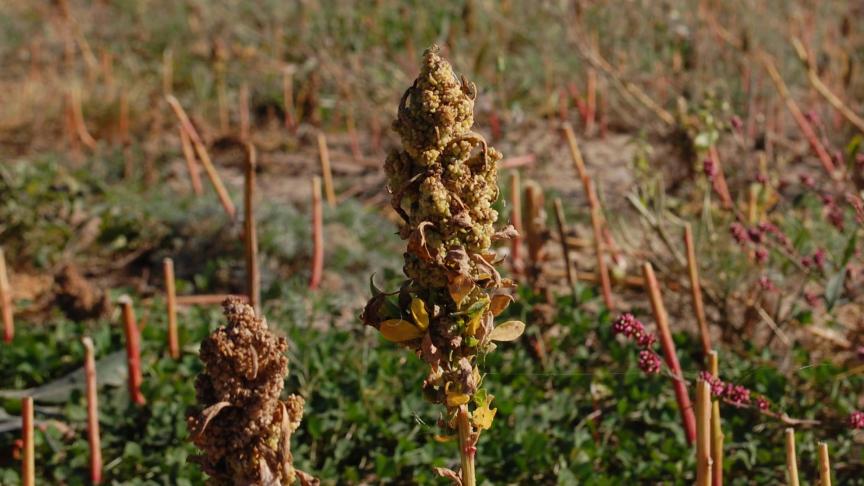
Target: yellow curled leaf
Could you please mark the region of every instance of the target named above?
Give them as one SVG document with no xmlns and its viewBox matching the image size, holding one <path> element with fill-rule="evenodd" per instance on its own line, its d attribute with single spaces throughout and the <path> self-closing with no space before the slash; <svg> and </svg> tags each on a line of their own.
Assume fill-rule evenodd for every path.
<svg viewBox="0 0 864 486">
<path fill-rule="evenodd" d="M 490 406 L 492 399 L 486 401 L 483 405 L 474 410 L 472 414 L 472 421 L 475 427 L 482 430 L 488 430 L 491 426 L 497 411 L 497 408 L 490 408 Z"/>
<path fill-rule="evenodd" d="M 429 316 L 424 301 L 416 297 L 412 299 L 411 306 L 411 310 L 412 316 L 417 326 L 421 331 L 425 331 L 429 325 Z"/>
<path fill-rule="evenodd" d="M 504 294 L 499 294 L 492 297 L 491 304 L 491 309 L 493 316 L 497 316 L 501 314 L 513 300 L 512 296 Z"/>
<path fill-rule="evenodd" d="M 447 407 L 454 407 L 466 404 L 470 399 L 469 395 L 462 393 L 456 393 L 452 394 L 448 394 L 446 399 Z"/>
<path fill-rule="evenodd" d="M 472 317 L 467 326 L 468 335 L 474 337 L 476 334 L 483 317 L 485 313 L 481 312 Z"/>
<path fill-rule="evenodd" d="M 514 341 L 522 335 L 525 329 L 525 324 L 520 321 L 507 321 L 494 328 L 489 335 L 489 339 L 493 341 Z"/>
<path fill-rule="evenodd" d="M 451 297 L 458 307 L 474 287 L 474 283 L 470 278 L 463 275 L 458 275 L 448 284 L 448 289 Z"/>
<path fill-rule="evenodd" d="M 392 342 L 403 342 L 422 337 L 423 333 L 417 326 L 407 321 L 399 319 L 384 320 L 380 325 L 380 332 L 384 338 Z"/>
</svg>

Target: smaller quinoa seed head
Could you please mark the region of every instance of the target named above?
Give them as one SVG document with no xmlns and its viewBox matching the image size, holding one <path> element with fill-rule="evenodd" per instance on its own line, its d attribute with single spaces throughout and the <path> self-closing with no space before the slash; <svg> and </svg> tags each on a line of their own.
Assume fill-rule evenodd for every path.
<svg viewBox="0 0 864 486">
<path fill-rule="evenodd" d="M 233 296 L 222 303 L 227 325 L 216 330 L 200 344 L 200 358 L 204 365 L 204 371 L 198 375 L 195 385 L 198 407 L 192 410 L 188 420 L 191 440 L 204 454 L 196 459 L 210 478 L 210 484 L 224 485 L 239 484 L 256 484 L 272 478 L 284 484 L 293 484 L 296 475 L 287 441 L 299 425 L 303 411 L 303 398 L 292 394 L 285 403 L 279 400 L 288 370 L 288 361 L 285 355 L 287 341 L 269 331 L 265 320 L 255 316 L 254 309 Z"/>
</svg>

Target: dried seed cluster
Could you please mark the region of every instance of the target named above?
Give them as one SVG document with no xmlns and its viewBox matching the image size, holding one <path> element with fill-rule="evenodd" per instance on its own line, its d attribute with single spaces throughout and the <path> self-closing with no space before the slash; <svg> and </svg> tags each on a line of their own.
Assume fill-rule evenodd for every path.
<svg viewBox="0 0 864 486">
<path fill-rule="evenodd" d="M 293 394 L 284 402 L 279 399 L 288 369 L 285 353 L 287 345 L 286 340 L 270 332 L 264 319 L 256 317 L 252 308 L 236 298 L 229 298 L 223 304 L 227 325 L 218 329 L 202 342 L 199 354 L 205 369 L 196 379 L 196 392 L 199 408 L 194 410 L 188 419 L 192 442 L 205 453 L 197 459 L 205 472 L 211 476 L 211 484 L 223 485 L 236 484 L 293 484 L 297 476 L 292 464 L 289 438 L 299 425 L 303 415 L 304 399 Z"/>
<path fill-rule="evenodd" d="M 504 289 L 515 286 L 512 281 L 501 278 L 495 267 L 495 254 L 490 249 L 492 242 L 515 235 L 512 227 L 496 232 L 494 227 L 498 214 L 492 207 L 499 194 L 497 183 L 497 162 L 503 157 L 478 134 L 471 131 L 476 88 L 463 78 L 458 78 L 435 46 L 424 52 L 420 75 L 402 97 L 393 127 L 402 140 L 402 148 L 391 152 L 385 162 L 392 207 L 402 218 L 399 235 L 408 242 L 403 271 L 408 278 L 397 293 L 387 294 L 373 287 L 373 295 L 362 316 L 365 323 L 378 329 L 386 339 L 400 343 L 411 349 L 431 367 L 423 386 L 424 396 L 434 403 L 446 404 L 448 415 L 441 425 L 452 429 L 455 410 L 473 400 L 472 424 L 479 429 L 490 427 L 495 410 L 488 407 L 493 397 L 480 390 L 482 378 L 478 366 L 478 356 L 495 348 L 493 342 L 517 339 L 524 329 L 524 323 L 512 321 L 494 327 L 494 318 L 513 300 Z"/>
</svg>

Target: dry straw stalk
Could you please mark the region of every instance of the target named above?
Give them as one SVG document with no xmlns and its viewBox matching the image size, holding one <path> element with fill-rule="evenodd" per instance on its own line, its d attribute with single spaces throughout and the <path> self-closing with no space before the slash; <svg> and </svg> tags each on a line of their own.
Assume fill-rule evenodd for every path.
<svg viewBox="0 0 864 486">
<path fill-rule="evenodd" d="M 90 455 L 89 462 L 91 483 L 95 485 L 101 483 L 102 477 L 102 462 L 101 445 L 98 415 L 97 375 L 95 363 L 95 354 L 93 342 L 90 337 L 83 337 L 82 342 L 85 349 L 85 361 L 84 365 L 85 377 L 85 386 L 87 414 L 87 435 Z"/>
<path fill-rule="evenodd" d="M 172 258 L 165 258 L 163 261 L 163 270 L 165 282 L 167 321 L 167 331 L 169 355 L 174 359 L 180 358 L 180 350 L 177 323 L 177 304 L 175 283 L 174 264 Z"/>
<path fill-rule="evenodd" d="M 34 415 L 34 405 L 33 398 L 29 396 L 24 396 L 22 400 L 21 412 L 22 416 L 22 437 L 23 447 L 22 470 L 22 486 L 35 486 L 35 460 Z"/>
<path fill-rule="evenodd" d="M 791 486 L 799 486 L 799 480 L 796 454 L 795 433 L 794 428 L 786 428 L 785 433 L 786 459 L 786 465 L 788 485 Z"/>
</svg>

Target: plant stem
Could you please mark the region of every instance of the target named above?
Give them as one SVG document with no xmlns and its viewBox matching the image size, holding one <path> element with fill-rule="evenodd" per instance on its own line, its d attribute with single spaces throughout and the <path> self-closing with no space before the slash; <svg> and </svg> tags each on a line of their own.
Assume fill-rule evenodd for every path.
<svg viewBox="0 0 864 486">
<path fill-rule="evenodd" d="M 317 289 L 321 281 L 323 270 L 323 217 L 321 199 L 321 180 L 318 176 L 314 176 L 312 182 L 312 224 L 313 250 L 311 276 L 309 286 L 311 290 Z"/>
<path fill-rule="evenodd" d="M 11 290 L 8 278 L 4 252 L 0 247 L 0 312 L 2 315 L 4 334 L 3 340 L 9 344 L 13 339 L 14 335 L 14 327 Z"/>
<path fill-rule="evenodd" d="M 261 315 L 260 300 L 260 273 L 258 265 L 258 245 L 255 215 L 256 166 L 256 151 L 254 145 L 246 142 L 246 154 L 244 196 L 244 236 L 246 260 L 247 286 L 247 291 L 250 303 L 257 315 Z"/>
<path fill-rule="evenodd" d="M 22 417 L 22 436 L 23 448 L 22 471 L 22 477 L 21 484 L 24 486 L 35 486 L 35 469 L 34 414 L 34 405 L 32 397 L 27 396 L 22 399 L 21 415 Z"/>
<path fill-rule="evenodd" d="M 462 405 L 459 409 L 457 418 L 459 442 L 459 448 L 461 463 L 461 472 L 462 486 L 476 486 L 475 471 L 475 464 L 474 462 L 476 450 L 472 437 L 471 428 L 468 415 L 468 410 L 466 405 Z"/>
<path fill-rule="evenodd" d="M 789 486 L 799 486 L 795 441 L 794 428 L 788 428 L 785 430 L 786 446 L 786 457 L 787 479 Z"/>
<path fill-rule="evenodd" d="M 144 405 L 146 401 L 141 391 L 142 377 L 140 358 L 140 337 L 133 308 L 131 299 L 127 296 L 123 296 L 120 301 L 123 316 L 127 358 L 128 380 L 128 385 L 130 397 L 130 401 L 138 405 Z"/>
<path fill-rule="evenodd" d="M 90 451 L 90 476 L 92 484 L 97 485 L 101 483 L 102 471 L 102 461 L 100 435 L 98 417 L 98 404 L 95 359 L 93 343 L 91 337 L 85 337 L 82 339 L 85 349 L 85 384 L 87 403 L 87 434 Z"/>
<path fill-rule="evenodd" d="M 651 263 L 645 262 L 643 266 L 643 273 L 649 295 L 651 307 L 656 321 L 665 362 L 667 366 L 677 378 L 673 382 L 676 399 L 681 416 L 686 438 L 690 446 L 696 441 L 696 423 L 695 416 L 685 384 L 680 378 L 682 375 L 680 366 L 668 322 L 668 318 L 657 281 Z"/>
<path fill-rule="evenodd" d="M 178 336 L 176 306 L 177 308 L 174 269 L 174 264 L 172 258 L 165 258 L 163 261 L 163 269 L 165 284 L 168 336 L 168 341 L 169 355 L 174 359 L 178 359 L 180 355 L 179 340 Z"/>
</svg>

